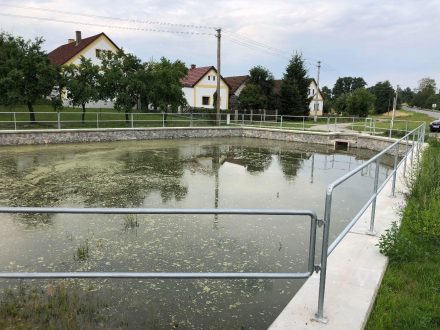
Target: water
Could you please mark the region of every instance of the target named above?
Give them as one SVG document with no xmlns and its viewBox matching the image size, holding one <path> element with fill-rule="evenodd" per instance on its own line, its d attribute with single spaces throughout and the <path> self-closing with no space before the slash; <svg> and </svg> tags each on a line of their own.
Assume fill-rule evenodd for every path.
<svg viewBox="0 0 440 330">
<path fill-rule="evenodd" d="M 7 206 L 116 207 L 225 208 L 270 208 L 313 209 L 322 217 L 326 185 L 372 156 L 374 152 L 363 150 L 335 151 L 327 147 L 256 139 L 231 138 L 227 139 L 199 139 L 43 146 L 1 147 L 0 152 L 0 204 Z M 265 216 L 244 216 L 140 215 L 133 217 L 118 215 L 40 215 L 0 215 L 0 271 L 89 271 L 198 272 L 215 271 L 298 272 L 305 271 L 308 256 L 309 220 L 305 217 Z M 106 313 L 110 326 L 118 327 L 167 329 L 178 326 L 183 329 L 266 329 L 304 282 L 294 280 L 71 280 L 71 284 L 107 302 Z M 335 193 L 331 234 L 333 239 L 367 199 L 373 188 L 374 166 L 357 175 Z M 381 166 L 381 181 L 385 176 L 393 160 L 386 158 Z M 14 285 L 16 281 L 3 280 L 0 285 L 6 287 Z M 84 257 L 78 251 L 86 247 L 89 253 Z M 35 285 L 47 285 L 47 281 L 33 281 Z"/>
</svg>

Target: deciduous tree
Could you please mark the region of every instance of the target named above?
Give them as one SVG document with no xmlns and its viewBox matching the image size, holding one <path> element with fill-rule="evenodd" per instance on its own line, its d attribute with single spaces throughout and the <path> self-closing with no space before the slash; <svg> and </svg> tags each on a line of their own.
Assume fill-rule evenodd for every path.
<svg viewBox="0 0 440 330">
<path fill-rule="evenodd" d="M 0 104 L 11 106 L 24 104 L 27 106 L 30 116 L 30 122 L 35 124 L 35 115 L 33 107 L 36 101 L 49 96 L 56 82 L 58 74 L 57 68 L 51 64 L 46 53 L 40 48 L 43 43 L 43 38 L 38 38 L 25 41 L 22 37 L 17 37 L 4 33 L 0 33 Z"/>
</svg>

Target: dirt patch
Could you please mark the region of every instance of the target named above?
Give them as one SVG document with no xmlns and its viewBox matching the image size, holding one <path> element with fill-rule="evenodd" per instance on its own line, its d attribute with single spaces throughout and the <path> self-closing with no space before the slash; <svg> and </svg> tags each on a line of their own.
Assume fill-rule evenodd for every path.
<svg viewBox="0 0 440 330">
<path fill-rule="evenodd" d="M 395 118 L 400 117 L 407 117 L 411 115 L 410 113 L 397 110 L 395 112 Z M 381 115 L 381 117 L 390 118 L 392 117 L 392 111 L 385 113 Z"/>
</svg>

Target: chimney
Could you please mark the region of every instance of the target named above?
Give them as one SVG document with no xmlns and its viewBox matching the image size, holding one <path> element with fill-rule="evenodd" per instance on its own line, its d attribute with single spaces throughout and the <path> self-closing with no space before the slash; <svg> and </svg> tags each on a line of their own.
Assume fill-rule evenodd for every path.
<svg viewBox="0 0 440 330">
<path fill-rule="evenodd" d="M 196 67 L 196 65 L 195 64 L 191 64 L 190 68 L 193 69 L 197 68 Z"/>
<path fill-rule="evenodd" d="M 69 37 L 68 42 L 68 44 L 76 42 L 75 41 L 75 39 L 70 39 Z"/>
<path fill-rule="evenodd" d="M 81 31 L 76 31 L 76 45 L 78 45 L 80 43 L 81 39 Z"/>
</svg>

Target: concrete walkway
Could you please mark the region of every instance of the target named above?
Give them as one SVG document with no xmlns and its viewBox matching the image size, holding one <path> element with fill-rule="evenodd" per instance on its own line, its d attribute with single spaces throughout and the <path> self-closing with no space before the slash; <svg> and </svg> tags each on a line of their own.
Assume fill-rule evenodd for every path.
<svg viewBox="0 0 440 330">
<path fill-rule="evenodd" d="M 380 235 L 384 233 L 390 226 L 392 221 L 400 220 L 399 213 L 404 204 L 404 197 L 402 193 L 407 190 L 402 165 L 398 171 L 396 186 L 396 197 L 391 197 L 391 188 L 392 180 L 389 181 L 378 197 L 377 202 L 375 229 L 377 236 L 366 235 L 370 223 L 371 208 L 368 209 L 329 257 L 328 262 L 324 309 L 324 314 L 328 320 L 327 325 L 314 320 L 314 316 L 317 310 L 319 282 L 319 274 L 315 274 L 307 280 L 303 286 L 269 328 L 273 330 L 284 329 L 318 329 L 322 330 L 363 329 L 367 321 L 388 262 L 387 258 L 379 253 L 378 243 Z M 410 163 L 408 158 L 408 172 Z"/>
</svg>

